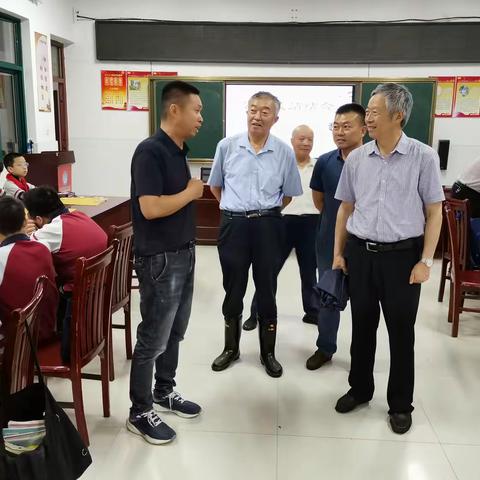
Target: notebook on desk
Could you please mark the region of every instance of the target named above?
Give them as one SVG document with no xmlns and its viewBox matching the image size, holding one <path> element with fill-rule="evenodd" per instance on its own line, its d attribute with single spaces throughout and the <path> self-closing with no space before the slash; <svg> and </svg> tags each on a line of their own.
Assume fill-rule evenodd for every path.
<svg viewBox="0 0 480 480">
<path fill-rule="evenodd" d="M 64 205 L 69 206 L 96 206 L 106 201 L 106 197 L 85 197 L 79 196 L 81 197 L 66 197 L 60 198 Z"/>
</svg>

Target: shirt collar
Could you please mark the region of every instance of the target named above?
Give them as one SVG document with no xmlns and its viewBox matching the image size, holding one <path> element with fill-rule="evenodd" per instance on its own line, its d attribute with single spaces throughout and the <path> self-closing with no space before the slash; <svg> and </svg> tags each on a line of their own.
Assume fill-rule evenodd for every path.
<svg viewBox="0 0 480 480">
<path fill-rule="evenodd" d="M 178 146 L 165 131 L 160 128 L 154 136 L 163 143 L 170 153 L 175 154 L 181 153 L 184 156 L 186 156 L 189 150 L 188 144 L 184 143 L 183 145 L 183 149 L 179 148 Z"/>
<path fill-rule="evenodd" d="M 409 141 L 409 137 L 403 132 L 395 148 L 392 153 L 392 154 L 396 152 L 403 155 L 408 153 Z M 368 155 L 377 154 L 375 155 L 382 156 L 378 148 L 376 141 L 372 141 L 367 144 L 368 151 Z"/>
<path fill-rule="evenodd" d="M 269 151 L 273 152 L 275 149 L 274 150 L 275 143 L 274 138 L 270 133 L 265 144 L 259 152 L 255 152 L 251 144 L 248 136 L 248 132 L 246 132 L 240 136 L 239 146 L 250 150 L 254 153 L 257 154 Z"/>
<path fill-rule="evenodd" d="M 27 235 L 22 233 L 18 233 L 10 236 L 5 239 L 0 243 L 0 247 L 2 247 L 15 243 L 19 241 L 29 241 L 30 239 Z"/>
</svg>

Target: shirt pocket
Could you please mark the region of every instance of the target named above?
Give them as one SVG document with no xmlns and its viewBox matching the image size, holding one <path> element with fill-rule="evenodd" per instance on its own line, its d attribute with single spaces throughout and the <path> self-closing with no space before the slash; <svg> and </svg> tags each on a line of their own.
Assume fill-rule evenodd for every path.
<svg viewBox="0 0 480 480">
<path fill-rule="evenodd" d="M 270 175 L 261 182 L 261 191 L 265 193 L 265 194 L 269 196 L 273 196 L 279 193 L 281 189 L 282 185 L 282 177 L 279 175 Z"/>
</svg>

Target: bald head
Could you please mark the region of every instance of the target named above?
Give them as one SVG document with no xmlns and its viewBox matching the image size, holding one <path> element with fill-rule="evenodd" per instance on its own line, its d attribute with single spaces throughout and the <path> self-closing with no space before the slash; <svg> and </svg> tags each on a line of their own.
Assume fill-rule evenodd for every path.
<svg viewBox="0 0 480 480">
<path fill-rule="evenodd" d="M 293 130 L 292 135 L 291 141 L 293 149 L 295 153 L 296 158 L 299 163 L 305 162 L 310 159 L 310 154 L 312 150 L 313 146 L 314 134 L 313 130 L 307 125 L 299 125 Z"/>
</svg>

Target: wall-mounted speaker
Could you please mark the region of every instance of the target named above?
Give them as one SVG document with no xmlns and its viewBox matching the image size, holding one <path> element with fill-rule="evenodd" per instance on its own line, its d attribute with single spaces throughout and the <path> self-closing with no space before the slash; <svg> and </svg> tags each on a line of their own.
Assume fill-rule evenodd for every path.
<svg viewBox="0 0 480 480">
<path fill-rule="evenodd" d="M 449 150 L 450 144 L 450 140 L 439 140 L 438 145 L 438 153 L 440 160 L 440 169 L 443 170 L 447 170 L 448 160 Z"/>
</svg>

